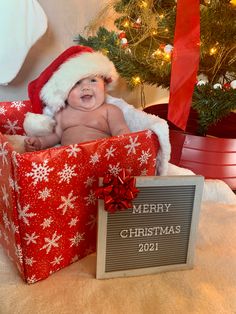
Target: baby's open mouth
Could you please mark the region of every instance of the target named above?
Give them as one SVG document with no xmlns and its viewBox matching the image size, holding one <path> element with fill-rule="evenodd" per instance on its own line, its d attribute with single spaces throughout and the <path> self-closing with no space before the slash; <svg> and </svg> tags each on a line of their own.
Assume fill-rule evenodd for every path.
<svg viewBox="0 0 236 314">
<path fill-rule="evenodd" d="M 81 99 L 84 100 L 88 100 L 92 98 L 92 95 L 88 95 L 90 94 L 81 96 Z"/>
</svg>

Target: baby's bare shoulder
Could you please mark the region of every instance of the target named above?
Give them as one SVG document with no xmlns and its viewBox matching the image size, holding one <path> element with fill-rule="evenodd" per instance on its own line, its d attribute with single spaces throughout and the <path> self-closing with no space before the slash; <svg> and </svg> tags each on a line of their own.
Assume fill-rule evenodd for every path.
<svg viewBox="0 0 236 314">
<path fill-rule="evenodd" d="M 105 105 L 107 110 L 111 112 L 122 112 L 122 110 L 118 107 L 113 104 L 107 103 L 103 104 Z"/>
</svg>

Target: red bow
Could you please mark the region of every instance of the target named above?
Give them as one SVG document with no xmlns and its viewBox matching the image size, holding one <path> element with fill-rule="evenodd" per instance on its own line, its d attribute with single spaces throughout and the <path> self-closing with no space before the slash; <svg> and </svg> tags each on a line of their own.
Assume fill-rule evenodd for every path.
<svg viewBox="0 0 236 314">
<path fill-rule="evenodd" d="M 120 175 L 116 177 L 110 174 L 106 174 L 103 179 L 103 187 L 98 188 L 96 192 L 96 196 L 100 199 L 104 199 L 105 206 L 105 210 L 111 213 L 113 213 L 118 210 L 123 210 L 132 207 L 132 200 L 137 197 L 139 191 L 136 187 L 136 179 L 126 174 L 125 168 Z"/>
</svg>

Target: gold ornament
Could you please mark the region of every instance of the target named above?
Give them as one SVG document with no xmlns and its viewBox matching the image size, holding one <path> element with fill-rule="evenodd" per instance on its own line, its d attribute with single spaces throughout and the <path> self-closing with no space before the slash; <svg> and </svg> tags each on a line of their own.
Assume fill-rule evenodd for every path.
<svg viewBox="0 0 236 314">
<path fill-rule="evenodd" d="M 230 3 L 235 6 L 236 6 L 236 0 L 231 0 Z"/>
</svg>

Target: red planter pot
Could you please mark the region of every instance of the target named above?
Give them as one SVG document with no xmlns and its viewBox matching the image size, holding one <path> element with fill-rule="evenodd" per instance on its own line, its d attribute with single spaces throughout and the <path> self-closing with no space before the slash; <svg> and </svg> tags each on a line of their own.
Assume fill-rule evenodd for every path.
<svg viewBox="0 0 236 314">
<path fill-rule="evenodd" d="M 236 190 L 236 114 L 232 113 L 217 124 L 209 129 L 208 136 L 205 137 L 197 135 L 197 113 L 191 109 L 186 132 L 184 132 L 175 127 L 171 122 L 168 122 L 170 128 L 171 158 L 170 162 L 178 166 L 192 170 L 194 173 L 202 175 L 208 179 L 219 179 L 224 181 L 234 190 Z M 144 109 L 145 112 L 157 115 L 167 120 L 167 112 L 168 108 L 167 104 L 160 104 L 151 106 Z"/>
</svg>

